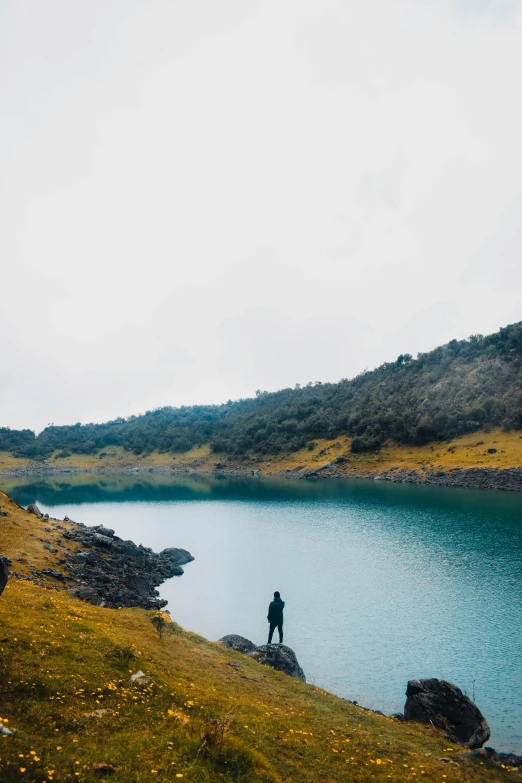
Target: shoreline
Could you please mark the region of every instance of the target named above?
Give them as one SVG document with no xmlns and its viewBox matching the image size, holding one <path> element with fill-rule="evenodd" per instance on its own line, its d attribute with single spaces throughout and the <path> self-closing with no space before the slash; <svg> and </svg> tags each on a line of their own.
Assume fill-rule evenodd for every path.
<svg viewBox="0 0 522 783">
<path fill-rule="evenodd" d="M 253 461 L 248 464 L 235 464 L 217 469 L 215 467 L 207 469 L 202 464 L 181 466 L 161 465 L 124 465 L 112 466 L 108 465 L 84 467 L 74 466 L 62 467 L 51 465 L 9 468 L 0 471 L 0 478 L 21 478 L 76 475 L 133 475 L 148 474 L 171 475 L 208 475 L 232 477 L 269 478 L 273 477 L 303 480 L 323 480 L 330 479 L 343 480 L 358 479 L 420 485 L 516 492 L 522 492 L 522 467 L 496 468 L 452 468 L 448 470 L 418 470 L 403 468 L 390 469 L 381 472 L 366 470 L 345 471 L 332 464 L 327 464 L 317 468 L 304 465 L 282 470 L 264 471 L 260 465 Z"/>
<path fill-rule="evenodd" d="M 296 476 L 294 471 L 290 471 L 293 477 L 311 480 L 315 479 L 354 478 L 377 481 L 387 481 L 393 483 L 405 483 L 419 485 L 504 491 L 522 491 L 522 468 L 508 468 L 504 469 L 484 468 L 453 469 L 449 471 L 423 471 L 409 470 L 405 468 L 379 473 L 375 473 L 368 471 L 359 471 L 347 474 L 327 466 L 318 470 L 304 471 Z"/>
<path fill-rule="evenodd" d="M 3 502 L 1 516 L 9 518 L 7 523 L 26 530 L 27 536 L 34 539 L 31 545 L 38 553 L 36 557 L 24 553 L 20 555 L 4 547 L 1 554 L 6 555 L 10 577 L 42 587 L 66 590 L 72 595 L 93 605 L 114 609 L 136 607 L 151 610 L 162 610 L 169 602 L 162 598 L 157 588 L 170 578 L 184 574 L 182 566 L 194 560 L 190 552 L 177 548 L 167 548 L 157 554 L 150 548 L 118 537 L 114 530 L 98 525 L 91 527 L 66 517 L 62 521 L 42 513 L 34 503 L 25 509 L 4 493 L 0 493 L 0 498 Z M 36 567 L 35 561 L 45 561 Z"/>
</svg>

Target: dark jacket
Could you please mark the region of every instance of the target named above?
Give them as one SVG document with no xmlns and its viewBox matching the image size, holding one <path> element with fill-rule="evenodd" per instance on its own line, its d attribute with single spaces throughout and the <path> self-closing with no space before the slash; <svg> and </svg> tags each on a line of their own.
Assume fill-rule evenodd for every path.
<svg viewBox="0 0 522 783">
<path fill-rule="evenodd" d="M 270 604 L 268 610 L 268 615 L 267 619 L 272 623 L 283 624 L 283 609 L 286 603 L 281 599 L 274 599 Z"/>
</svg>

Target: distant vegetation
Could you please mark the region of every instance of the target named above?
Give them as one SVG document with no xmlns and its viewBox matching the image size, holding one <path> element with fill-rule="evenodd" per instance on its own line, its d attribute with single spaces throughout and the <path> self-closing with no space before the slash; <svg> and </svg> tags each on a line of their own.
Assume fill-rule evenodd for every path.
<svg viewBox="0 0 522 783">
<path fill-rule="evenodd" d="M 213 451 L 237 457 L 252 453 L 263 455 L 294 451 L 312 444 L 315 438 L 334 438 L 344 434 L 351 437 L 353 452 L 377 450 L 388 438 L 400 444 L 422 444 L 433 440 L 448 439 L 476 430 L 500 426 L 507 430 L 522 428 L 522 321 L 489 336 L 475 335 L 464 341 L 455 340 L 428 353 L 420 353 L 415 360 L 408 353 L 350 380 L 325 384 L 317 383 L 271 393 L 258 391 L 255 398 L 217 405 L 157 409 L 146 414 L 99 424 L 48 427 L 37 436 L 31 431 L 0 428 L 0 450 L 21 457 L 43 460 L 56 452 L 63 457 L 73 454 L 92 454 L 112 446 L 120 446 L 136 454 L 184 452 L 195 446 L 210 443 Z"/>
</svg>

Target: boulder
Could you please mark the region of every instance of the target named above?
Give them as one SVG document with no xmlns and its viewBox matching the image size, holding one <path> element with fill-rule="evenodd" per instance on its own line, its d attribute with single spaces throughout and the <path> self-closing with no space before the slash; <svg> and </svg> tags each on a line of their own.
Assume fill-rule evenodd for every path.
<svg viewBox="0 0 522 783">
<path fill-rule="evenodd" d="M 95 533 L 93 537 L 93 543 L 99 546 L 108 547 L 106 548 L 112 547 L 113 542 L 111 537 L 103 535 L 99 533 Z"/>
<path fill-rule="evenodd" d="M 114 536 L 115 531 L 112 529 L 105 528 L 104 526 L 99 526 L 97 529 L 97 533 L 100 535 L 111 538 Z"/>
<path fill-rule="evenodd" d="M 7 583 L 8 579 L 8 567 L 11 563 L 10 559 L 0 555 L 0 595 L 1 595 Z"/>
<path fill-rule="evenodd" d="M 99 606 L 103 606 L 104 602 L 102 598 L 99 594 L 94 588 L 87 586 L 80 586 L 78 587 L 69 589 L 68 591 L 71 595 L 89 603 L 93 605 Z"/>
<path fill-rule="evenodd" d="M 117 547 L 127 556 L 135 556 L 139 551 L 137 545 L 133 541 L 129 540 L 126 540 L 117 542 Z"/>
<path fill-rule="evenodd" d="M 306 678 L 304 673 L 298 662 L 294 651 L 290 648 L 284 645 L 279 644 L 275 645 L 263 645 L 248 653 L 248 656 L 253 658 L 260 663 L 271 667 L 279 671 L 282 671 L 291 676 L 306 682 Z"/>
<path fill-rule="evenodd" d="M 28 505 L 27 510 L 28 512 L 34 514 L 39 518 L 43 518 L 43 515 L 36 504 L 32 504 Z"/>
<path fill-rule="evenodd" d="M 131 684 L 141 687 L 145 687 L 153 682 L 152 678 L 144 673 L 140 670 L 131 676 L 130 681 Z"/>
<path fill-rule="evenodd" d="M 238 635 L 230 634 L 221 638 L 219 642 L 229 649 L 233 649 L 250 657 L 262 664 L 266 665 L 306 682 L 306 678 L 304 673 L 298 662 L 294 651 L 290 648 L 284 645 L 267 645 L 257 646 L 249 640 Z"/>
<path fill-rule="evenodd" d="M 126 589 L 137 596 L 146 597 L 150 592 L 150 582 L 143 576 L 139 574 L 127 573 L 124 578 L 124 582 Z"/>
<path fill-rule="evenodd" d="M 435 678 L 430 679 L 414 680 L 408 682 L 406 694 L 407 698 L 404 709 L 404 716 L 406 720 L 413 720 L 425 723 L 430 723 L 447 731 L 457 741 L 472 749 L 480 748 L 489 738 L 491 733 L 487 723 L 477 706 L 456 686 L 446 681 Z"/>
<path fill-rule="evenodd" d="M 159 555 L 167 557 L 172 560 L 178 565 L 183 565 L 195 560 L 191 553 L 186 550 L 178 548 L 167 548 L 162 551 Z"/>
<path fill-rule="evenodd" d="M 185 573 L 182 567 L 176 564 L 172 564 L 169 568 L 167 574 L 166 573 L 167 578 L 169 578 L 175 576 L 181 576 Z"/>
<path fill-rule="evenodd" d="M 59 581 L 64 582 L 66 581 L 66 576 L 61 572 L 55 569 L 42 569 L 40 573 L 54 578 Z"/>
<path fill-rule="evenodd" d="M 221 644 L 230 649 L 232 649 L 245 654 L 252 652 L 256 649 L 256 645 L 254 643 L 247 639 L 238 635 L 232 634 L 225 636 L 219 640 Z"/>
</svg>

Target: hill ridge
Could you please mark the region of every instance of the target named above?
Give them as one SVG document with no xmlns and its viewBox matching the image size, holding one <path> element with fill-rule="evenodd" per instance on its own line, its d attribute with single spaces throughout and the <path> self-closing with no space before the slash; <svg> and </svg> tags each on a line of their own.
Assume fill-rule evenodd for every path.
<svg viewBox="0 0 522 783">
<path fill-rule="evenodd" d="M 213 452 L 238 458 L 297 451 L 312 446 L 320 438 L 350 437 L 352 453 L 377 451 L 388 439 L 399 444 L 420 445 L 434 441 L 454 438 L 471 432 L 499 427 L 505 430 L 522 429 L 522 321 L 487 336 L 473 335 L 467 340 L 454 340 L 414 359 L 408 354 L 402 354 L 394 361 L 337 383 L 319 383 L 272 392 L 257 391 L 256 397 L 218 405 L 203 405 L 159 408 L 141 415 L 99 424 L 49 426 L 37 436 L 31 431 L 0 428 L 0 450 L 19 458 L 46 459 L 53 455 L 58 459 L 75 454 L 93 454 L 118 445 L 134 455 L 146 455 L 156 451 L 167 454 L 183 453 L 208 443 Z"/>
</svg>

